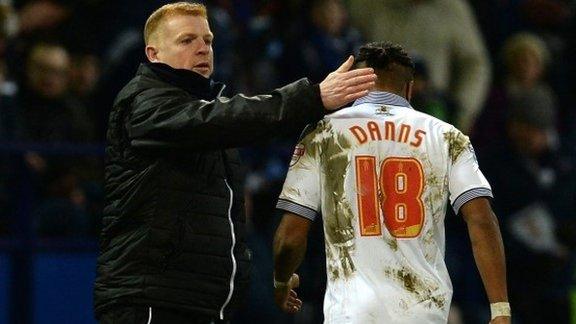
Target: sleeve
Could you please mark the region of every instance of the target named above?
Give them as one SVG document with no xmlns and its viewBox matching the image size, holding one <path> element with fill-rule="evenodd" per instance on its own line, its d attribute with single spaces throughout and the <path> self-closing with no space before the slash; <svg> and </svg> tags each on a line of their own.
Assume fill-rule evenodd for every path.
<svg viewBox="0 0 576 324">
<path fill-rule="evenodd" d="M 492 190 L 490 185 L 481 171 L 473 148 L 468 137 L 457 131 L 451 133 L 450 139 L 448 144 L 449 154 L 451 160 L 451 164 L 449 176 L 449 183 L 450 201 L 455 212 L 457 214 L 462 206 L 469 201 L 475 198 L 482 197 L 488 197 L 493 198 Z"/>
<path fill-rule="evenodd" d="M 319 151 L 319 142 L 315 140 L 317 132 L 312 132 L 306 136 L 296 145 L 284 185 L 276 207 L 279 209 L 293 213 L 313 221 L 320 214 L 321 202 L 320 170 Z"/>
<path fill-rule="evenodd" d="M 132 109 L 126 120 L 126 127 L 131 146 L 145 148 L 165 148 L 220 149 L 243 146 L 285 132 L 301 129 L 308 123 L 317 121 L 322 118 L 324 111 L 318 86 L 311 85 L 305 78 L 279 89 L 274 90 L 271 94 L 249 97 L 240 94 L 230 98 L 218 98 L 212 101 L 195 100 L 178 88 L 159 89 L 155 88 L 147 89 L 136 96 L 132 104 Z"/>
</svg>

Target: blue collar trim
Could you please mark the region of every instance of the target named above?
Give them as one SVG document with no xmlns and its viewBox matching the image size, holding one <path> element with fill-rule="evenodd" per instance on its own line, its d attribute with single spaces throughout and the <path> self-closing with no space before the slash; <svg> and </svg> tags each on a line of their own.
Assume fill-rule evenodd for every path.
<svg viewBox="0 0 576 324">
<path fill-rule="evenodd" d="M 366 103 L 387 105 L 407 107 L 408 108 L 412 108 L 409 102 L 404 98 L 395 94 L 387 92 L 381 91 L 372 91 L 366 96 L 358 99 L 354 102 L 353 106 Z"/>
</svg>

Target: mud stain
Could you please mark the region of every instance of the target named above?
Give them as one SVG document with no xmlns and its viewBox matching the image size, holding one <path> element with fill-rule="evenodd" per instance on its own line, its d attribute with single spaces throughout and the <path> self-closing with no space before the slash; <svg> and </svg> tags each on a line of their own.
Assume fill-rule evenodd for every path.
<svg viewBox="0 0 576 324">
<path fill-rule="evenodd" d="M 327 260 L 327 270 L 328 280 L 331 281 L 335 281 L 339 279 L 340 277 L 340 272 L 338 262 L 334 257 L 331 247 L 330 247 L 328 242 L 326 242 L 325 247 L 326 254 Z"/>
<path fill-rule="evenodd" d="M 436 245 L 436 243 L 434 239 L 434 233 L 433 229 L 430 229 L 424 234 L 423 238 L 423 242 L 426 247 L 424 250 L 425 254 L 425 259 L 431 264 L 433 263 L 436 255 L 435 251 L 437 250 L 432 247 Z"/>
<path fill-rule="evenodd" d="M 384 241 L 393 252 L 399 251 L 398 250 L 398 240 L 394 237 L 387 231 L 383 231 L 383 235 L 382 238 Z"/>
<path fill-rule="evenodd" d="M 435 224 L 438 224 L 444 218 L 445 205 L 447 200 L 448 180 L 448 176 L 445 174 L 444 176 L 440 176 L 441 174 L 446 173 L 445 170 L 440 169 L 436 166 L 434 166 L 426 154 L 419 154 L 418 158 L 421 162 L 424 170 L 425 178 L 424 180 L 423 199 L 422 199 L 426 209 L 430 211 L 432 215 Z"/>
<path fill-rule="evenodd" d="M 469 138 L 460 132 L 455 130 L 444 133 L 444 140 L 448 143 L 449 149 L 448 153 L 450 158 L 453 164 L 455 162 L 462 152 L 470 147 L 470 142 Z"/>
<path fill-rule="evenodd" d="M 319 147 L 320 164 L 323 172 L 325 181 L 324 188 L 326 192 L 323 197 L 325 200 L 324 205 L 325 211 L 324 220 L 326 239 L 327 243 L 335 248 L 336 255 L 334 257 L 340 264 L 338 276 L 348 277 L 353 274 L 356 270 L 352 257 L 352 254 L 355 249 L 354 239 L 355 235 L 353 227 L 353 213 L 350 202 L 346 198 L 344 188 L 344 181 L 347 170 L 350 164 L 348 153 L 352 146 L 351 141 L 347 139 L 344 135 L 339 135 L 333 132 L 331 124 L 327 123 L 321 123 L 323 130 L 323 139 Z"/>
<path fill-rule="evenodd" d="M 291 163 L 290 168 L 309 169 L 317 156 L 319 151 L 318 148 L 319 144 L 322 139 L 322 133 L 324 130 L 322 122 L 320 122 L 316 127 L 305 135 L 296 146 L 299 147 L 303 150 L 303 156 L 299 157 L 295 163 Z"/>
<path fill-rule="evenodd" d="M 430 300 L 435 307 L 443 309 L 446 304 L 446 298 L 443 294 L 437 295 L 436 293 L 439 289 L 438 285 L 430 281 L 425 281 L 420 278 L 412 271 L 405 267 L 399 269 L 395 268 L 387 268 L 383 271 L 385 275 L 403 286 L 403 288 L 415 297 L 416 297 L 418 303 Z"/>
<path fill-rule="evenodd" d="M 393 252 L 399 251 L 398 250 L 398 243 L 396 239 L 388 234 L 384 234 L 384 238 L 383 238 L 385 242 L 390 248 Z"/>
<path fill-rule="evenodd" d="M 288 187 L 285 194 L 289 197 L 301 197 L 301 193 L 300 190 L 292 187 Z"/>
<path fill-rule="evenodd" d="M 425 192 L 427 192 L 425 199 L 425 203 L 430 211 L 432 212 L 433 219 L 436 224 L 442 219 L 445 201 L 446 199 L 444 194 L 446 186 L 445 185 L 445 181 L 438 176 L 434 172 L 429 172 L 426 177 L 425 182 Z"/>
</svg>

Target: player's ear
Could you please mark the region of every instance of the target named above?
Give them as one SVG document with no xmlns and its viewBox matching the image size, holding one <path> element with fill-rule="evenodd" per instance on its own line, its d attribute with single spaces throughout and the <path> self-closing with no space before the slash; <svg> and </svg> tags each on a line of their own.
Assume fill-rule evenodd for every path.
<svg viewBox="0 0 576 324">
<path fill-rule="evenodd" d="M 410 81 L 406 84 L 405 91 L 405 95 L 407 100 L 410 101 L 412 96 L 413 91 L 414 81 Z"/>
</svg>

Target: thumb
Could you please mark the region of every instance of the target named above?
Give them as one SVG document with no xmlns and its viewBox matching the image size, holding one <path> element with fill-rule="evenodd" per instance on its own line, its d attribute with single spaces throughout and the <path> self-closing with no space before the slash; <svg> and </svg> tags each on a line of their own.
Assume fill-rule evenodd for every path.
<svg viewBox="0 0 576 324">
<path fill-rule="evenodd" d="M 297 274 L 293 274 L 291 278 L 290 279 L 291 284 L 291 288 L 295 288 L 299 287 L 300 279 L 299 281 L 299 276 Z"/>
<path fill-rule="evenodd" d="M 351 54 L 346 61 L 335 71 L 338 72 L 347 72 L 352 66 L 354 62 L 354 58 Z"/>
</svg>

